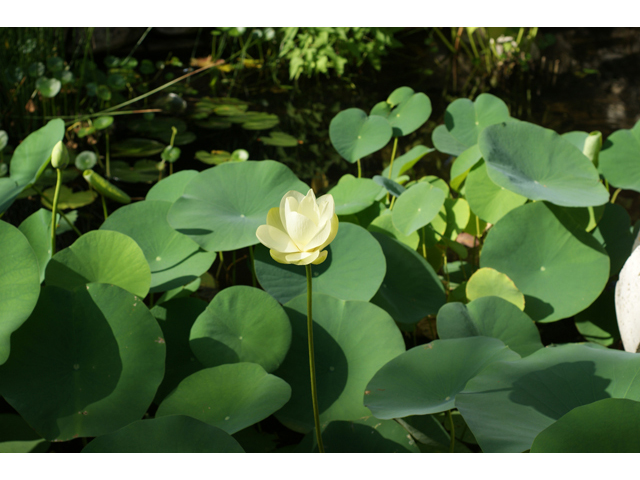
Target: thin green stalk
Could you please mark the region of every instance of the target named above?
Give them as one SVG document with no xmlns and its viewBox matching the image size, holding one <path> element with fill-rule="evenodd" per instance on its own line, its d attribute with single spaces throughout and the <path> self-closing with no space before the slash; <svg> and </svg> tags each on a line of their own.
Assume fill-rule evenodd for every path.
<svg viewBox="0 0 640 480">
<path fill-rule="evenodd" d="M 249 246 L 249 251 L 251 263 L 252 284 L 253 287 L 257 287 L 257 283 L 255 271 L 255 262 L 253 248 L 252 246 Z"/>
<path fill-rule="evenodd" d="M 473 51 L 475 58 L 479 58 L 480 57 L 477 49 L 476 46 L 475 42 L 473 38 L 473 33 L 470 33 L 468 29 L 467 32 L 471 47 Z"/>
<path fill-rule="evenodd" d="M 443 42 L 448 49 L 453 53 L 457 52 L 456 51 L 452 44 L 446 39 L 438 27 L 434 27 L 433 30 L 439 37 Z"/>
<path fill-rule="evenodd" d="M 361 163 L 360 159 L 357 160 L 358 174 L 358 178 L 361 178 L 362 172 L 361 167 Z"/>
<path fill-rule="evenodd" d="M 110 171 L 110 157 L 109 140 L 109 136 L 108 132 L 105 132 L 106 153 L 105 159 L 106 167 L 106 172 L 107 178 L 111 178 Z"/>
<path fill-rule="evenodd" d="M 451 440 L 450 445 L 450 453 L 454 453 L 455 449 L 455 428 L 452 415 L 452 411 L 448 409 L 447 414 L 449 419 L 450 425 L 450 436 Z"/>
<path fill-rule="evenodd" d="M 426 234 L 425 227 L 423 227 L 420 229 L 422 244 L 422 249 L 423 257 L 427 260 L 426 240 Z"/>
<path fill-rule="evenodd" d="M 108 213 L 107 209 L 106 202 L 104 195 L 100 194 L 102 200 L 103 212 L 105 221 L 106 221 L 108 217 Z"/>
<path fill-rule="evenodd" d="M 218 279 L 224 263 L 223 252 L 221 251 L 217 253 L 219 253 L 219 265 L 216 274 L 216 279 Z"/>
<path fill-rule="evenodd" d="M 307 291 L 307 319 L 308 339 L 309 361 L 310 369 L 311 391 L 313 407 L 315 430 L 319 453 L 325 453 L 324 447 L 321 434 L 319 414 L 319 407 L 317 397 L 317 392 L 314 351 L 313 334 L 312 303 L 312 274 L 311 265 L 306 265 Z"/>
<path fill-rule="evenodd" d="M 51 255 L 54 256 L 56 249 L 56 213 L 58 201 L 59 200 L 60 188 L 62 183 L 61 170 L 56 168 L 57 180 L 56 185 L 52 207 L 52 215 L 51 238 Z"/>
<path fill-rule="evenodd" d="M 126 64 L 127 60 L 128 61 L 135 51 L 140 45 L 144 40 L 152 28 L 153 27 L 148 27 L 134 46 L 130 52 L 125 58 L 122 63 L 122 64 Z"/>
<path fill-rule="evenodd" d="M 619 187 L 614 193 L 612 196 L 611 201 L 612 204 L 614 204 L 621 190 Z"/>
<path fill-rule="evenodd" d="M 389 171 L 388 178 L 391 179 L 392 175 L 392 169 L 397 149 L 398 141 L 398 137 L 394 137 L 394 141 L 391 158 L 389 167 Z M 386 199 L 387 204 L 389 201 L 389 192 L 387 192 Z"/>
<path fill-rule="evenodd" d="M 83 235 L 82 234 L 78 228 L 74 225 L 62 211 L 58 212 L 71 228 L 76 232 L 79 237 Z M 40 197 L 45 198 L 46 198 L 44 194 L 39 188 L 34 185 L 31 185 L 31 189 L 32 187 Z"/>
</svg>

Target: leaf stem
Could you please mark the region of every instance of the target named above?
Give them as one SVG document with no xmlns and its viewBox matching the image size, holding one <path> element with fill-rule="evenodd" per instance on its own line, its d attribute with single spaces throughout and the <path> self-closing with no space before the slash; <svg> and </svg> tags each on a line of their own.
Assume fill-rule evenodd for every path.
<svg viewBox="0 0 640 480">
<path fill-rule="evenodd" d="M 312 301 L 312 276 L 311 265 L 306 265 L 307 291 L 307 319 L 308 339 L 309 361 L 310 369 L 311 391 L 313 407 L 315 430 L 319 453 L 325 453 L 320 427 L 319 410 L 317 395 L 315 363 L 313 337 Z"/>
<path fill-rule="evenodd" d="M 102 202 L 104 218 L 105 220 L 106 221 L 108 217 L 108 213 L 107 209 L 106 202 L 104 195 L 100 194 Z"/>
<path fill-rule="evenodd" d="M 454 453 L 455 449 L 455 428 L 452 415 L 452 411 L 451 409 L 447 411 L 447 414 L 449 419 L 450 427 L 450 436 L 451 440 L 450 447 L 450 453 Z"/>
<path fill-rule="evenodd" d="M 252 276 L 252 283 L 253 287 L 257 287 L 257 281 L 255 271 L 255 262 L 254 255 L 253 246 L 249 245 L 249 251 L 251 263 L 250 267 Z"/>
<path fill-rule="evenodd" d="M 621 190 L 619 187 L 613 194 L 611 199 L 611 203 L 614 204 Z"/>
<path fill-rule="evenodd" d="M 395 137 L 392 152 L 389 168 L 389 172 L 388 177 L 390 180 L 392 176 L 392 172 L 393 162 L 395 158 L 397 147 L 398 141 L 398 137 Z M 389 200 L 389 192 L 387 192 L 386 201 L 388 204 Z"/>
<path fill-rule="evenodd" d="M 61 174 L 61 170 L 58 168 L 56 168 L 57 178 L 56 185 L 52 207 L 52 215 L 51 238 L 51 256 L 55 255 L 56 247 L 56 213 L 59 197 L 62 180 Z"/>
<path fill-rule="evenodd" d="M 361 178 L 362 174 L 361 166 L 361 162 L 359 158 L 357 161 L 358 173 L 358 177 L 356 178 Z"/>
</svg>

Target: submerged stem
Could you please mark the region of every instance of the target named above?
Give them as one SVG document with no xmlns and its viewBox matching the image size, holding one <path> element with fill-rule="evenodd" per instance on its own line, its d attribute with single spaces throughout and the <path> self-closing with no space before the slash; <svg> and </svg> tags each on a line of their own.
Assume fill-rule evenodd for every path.
<svg viewBox="0 0 640 480">
<path fill-rule="evenodd" d="M 319 452 L 321 453 L 325 453 L 324 447 L 321 435 L 319 415 L 319 409 L 317 397 L 316 377 L 313 338 L 312 300 L 312 276 L 311 265 L 306 265 L 307 291 L 307 319 L 308 339 L 309 361 L 310 368 L 311 390 L 314 418 L 315 429 Z"/>
</svg>

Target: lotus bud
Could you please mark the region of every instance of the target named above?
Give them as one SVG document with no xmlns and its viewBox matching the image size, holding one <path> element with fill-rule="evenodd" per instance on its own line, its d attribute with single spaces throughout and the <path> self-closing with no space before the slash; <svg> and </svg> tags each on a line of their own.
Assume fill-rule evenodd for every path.
<svg viewBox="0 0 640 480">
<path fill-rule="evenodd" d="M 69 162 L 69 157 L 67 149 L 63 142 L 59 140 L 53 148 L 51 155 L 51 163 L 54 168 L 58 169 L 62 169 L 66 168 Z"/>
</svg>

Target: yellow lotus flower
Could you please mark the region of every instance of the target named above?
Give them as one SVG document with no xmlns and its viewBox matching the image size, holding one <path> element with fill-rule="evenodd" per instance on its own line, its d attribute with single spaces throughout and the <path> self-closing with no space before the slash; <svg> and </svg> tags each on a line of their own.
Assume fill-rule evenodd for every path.
<svg viewBox="0 0 640 480">
<path fill-rule="evenodd" d="M 316 200 L 313 190 L 309 190 L 306 196 L 296 191 L 288 191 L 282 199 L 279 208 L 273 208 L 268 212 L 266 225 L 259 226 L 256 232 L 257 239 L 268 248 L 273 259 L 279 263 L 300 265 L 321 264 L 327 257 L 328 252 L 324 249 L 336 236 L 339 223 L 335 210 L 334 198 L 329 194 L 322 196 Z"/>
</svg>

